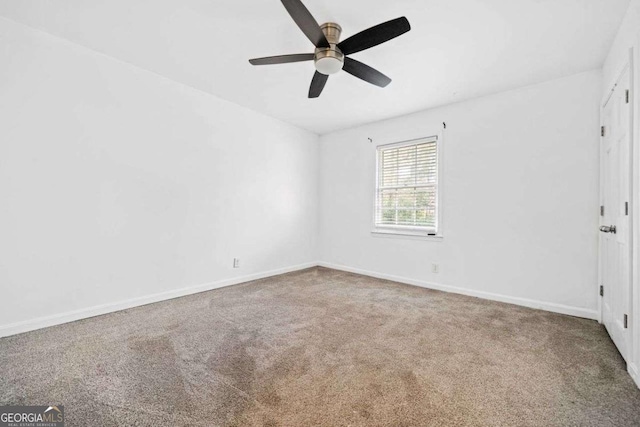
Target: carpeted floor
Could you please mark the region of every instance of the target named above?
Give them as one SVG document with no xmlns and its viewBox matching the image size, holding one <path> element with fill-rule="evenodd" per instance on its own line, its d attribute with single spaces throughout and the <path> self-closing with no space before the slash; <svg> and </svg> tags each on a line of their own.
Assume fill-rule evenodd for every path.
<svg viewBox="0 0 640 427">
<path fill-rule="evenodd" d="M 316 268 L 146 306 L 11 337 L 0 339 L 0 404 L 63 404 L 68 426 L 165 425 L 194 426 L 640 426 L 640 394 L 604 329 L 596 322 L 458 295 L 428 290 L 322 268 Z"/>
</svg>

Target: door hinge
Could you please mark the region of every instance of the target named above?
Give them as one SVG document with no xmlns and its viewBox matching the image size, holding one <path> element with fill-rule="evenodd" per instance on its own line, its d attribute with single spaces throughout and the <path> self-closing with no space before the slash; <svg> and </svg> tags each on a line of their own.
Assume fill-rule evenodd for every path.
<svg viewBox="0 0 640 427">
<path fill-rule="evenodd" d="M 601 285 L 600 286 L 599 292 L 600 296 L 604 296 L 604 287 L 605 286 Z"/>
<path fill-rule="evenodd" d="M 604 137 L 605 135 L 605 126 L 601 126 L 601 137 Z"/>
<path fill-rule="evenodd" d="M 625 215 L 628 216 L 629 214 L 629 202 L 625 202 Z"/>
<path fill-rule="evenodd" d="M 604 205 L 601 205 L 600 208 L 600 216 L 604 216 L 604 209 L 605 211 Z"/>
<path fill-rule="evenodd" d="M 626 103 L 628 104 L 630 100 L 630 92 L 628 88 L 626 91 Z"/>
<path fill-rule="evenodd" d="M 625 330 L 626 329 L 628 328 L 628 315 L 626 314 L 624 314 L 623 321 Z"/>
</svg>

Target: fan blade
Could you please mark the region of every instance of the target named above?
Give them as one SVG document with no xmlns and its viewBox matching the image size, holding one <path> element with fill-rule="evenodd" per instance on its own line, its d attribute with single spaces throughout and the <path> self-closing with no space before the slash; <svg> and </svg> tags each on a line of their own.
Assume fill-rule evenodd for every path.
<svg viewBox="0 0 640 427">
<path fill-rule="evenodd" d="M 317 22 L 308 10 L 300 0 L 281 0 L 284 6 L 295 22 L 303 32 L 316 47 L 330 47 L 329 43 Z"/>
<path fill-rule="evenodd" d="M 391 79 L 383 74 L 367 65 L 345 56 L 343 70 L 354 76 L 374 85 L 381 87 L 386 87 L 391 81 Z"/>
<path fill-rule="evenodd" d="M 316 71 L 313 77 L 310 88 L 308 98 L 315 98 L 319 97 L 328 79 L 329 75 L 322 74 Z"/>
<path fill-rule="evenodd" d="M 411 29 L 410 25 L 406 17 L 402 17 L 380 24 L 365 30 L 350 37 L 338 44 L 338 45 L 343 54 L 348 55 L 373 47 L 399 36 L 407 32 Z"/>
<path fill-rule="evenodd" d="M 248 61 L 253 65 L 267 65 L 297 62 L 313 60 L 315 56 L 314 54 L 291 54 L 289 55 L 284 55 L 267 57 L 251 59 Z"/>
</svg>

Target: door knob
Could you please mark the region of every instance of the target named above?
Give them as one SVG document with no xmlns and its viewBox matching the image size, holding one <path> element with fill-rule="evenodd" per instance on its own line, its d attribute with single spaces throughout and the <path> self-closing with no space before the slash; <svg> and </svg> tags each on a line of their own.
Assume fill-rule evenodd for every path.
<svg viewBox="0 0 640 427">
<path fill-rule="evenodd" d="M 600 227 L 600 231 L 606 233 L 611 233 L 616 234 L 616 226 L 614 225 L 610 225 L 612 226 L 602 226 Z"/>
</svg>

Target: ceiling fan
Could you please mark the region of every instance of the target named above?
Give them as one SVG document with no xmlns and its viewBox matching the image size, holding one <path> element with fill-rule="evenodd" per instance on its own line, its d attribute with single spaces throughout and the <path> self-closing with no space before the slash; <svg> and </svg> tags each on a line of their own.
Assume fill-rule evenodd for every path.
<svg viewBox="0 0 640 427">
<path fill-rule="evenodd" d="M 316 71 L 312 80 L 309 92 L 309 98 L 317 98 L 321 93 L 330 75 L 343 70 L 367 82 L 380 87 L 385 87 L 392 81 L 389 77 L 363 63 L 346 56 L 378 45 L 408 32 L 411 28 L 405 16 L 372 27 L 352 36 L 341 42 L 339 41 L 342 29 L 338 24 L 330 22 L 319 25 L 312 15 L 300 0 L 281 0 L 285 8 L 302 31 L 316 47 L 315 53 L 308 53 L 284 55 L 252 59 L 248 61 L 253 65 L 266 65 L 297 62 L 314 60 Z"/>
</svg>

